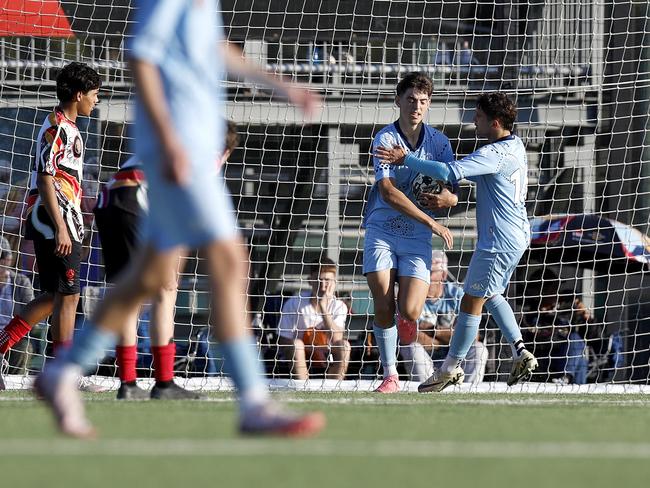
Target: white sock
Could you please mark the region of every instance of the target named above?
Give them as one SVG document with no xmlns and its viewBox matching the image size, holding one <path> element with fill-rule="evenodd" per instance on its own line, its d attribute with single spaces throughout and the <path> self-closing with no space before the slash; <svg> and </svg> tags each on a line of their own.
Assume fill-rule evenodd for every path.
<svg viewBox="0 0 650 488">
<path fill-rule="evenodd" d="M 243 416 L 250 411 L 255 410 L 269 401 L 270 397 L 267 387 L 254 387 L 240 393 L 239 400 L 240 411 Z"/>
<path fill-rule="evenodd" d="M 394 364 L 389 366 L 384 366 L 384 379 L 385 379 L 391 376 L 395 376 L 398 375 L 397 366 Z"/>
<path fill-rule="evenodd" d="M 441 367 L 441 371 L 445 372 L 446 373 L 451 373 L 455 368 L 459 366 L 462 360 L 453 357 L 449 355 L 447 355 Z"/>
</svg>

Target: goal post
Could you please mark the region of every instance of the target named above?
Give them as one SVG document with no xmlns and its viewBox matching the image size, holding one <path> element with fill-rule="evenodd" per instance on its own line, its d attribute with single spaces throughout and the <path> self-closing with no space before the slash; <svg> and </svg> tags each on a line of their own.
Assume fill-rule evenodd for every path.
<svg viewBox="0 0 650 488">
<path fill-rule="evenodd" d="M 369 154 L 373 135 L 399 117 L 394 103 L 396 82 L 409 71 L 422 71 L 433 79 L 434 93 L 426 121 L 450 137 L 456 158 L 467 155 L 486 142 L 477 140 L 472 122 L 477 94 L 503 90 L 515 99 L 519 110 L 515 130 L 527 146 L 528 162 L 527 210 L 533 229 L 533 241 L 516 270 L 506 294 L 531 349 L 541 361 L 532 383 L 541 389 L 568 384 L 647 384 L 650 378 L 650 294 L 648 290 L 650 199 L 649 107 L 650 7 L 641 2 L 597 0 L 497 1 L 462 2 L 449 0 L 303 1 L 220 0 L 220 12 L 228 40 L 269 71 L 306 84 L 323 96 L 323 111 L 311 122 L 278 96 L 247 80 L 226 79 L 225 117 L 236 123 L 241 143 L 223 170 L 250 258 L 249 307 L 253 329 L 268 376 L 279 384 L 303 385 L 291 380 L 292 362 L 278 342 L 278 322 L 287 298 L 309 290 L 309 264 L 325 255 L 338 263 L 338 295 L 349 307 L 345 336 L 352 349 L 345 382 L 322 382 L 323 369 L 334 356 L 328 353 L 311 371 L 317 389 L 370 388 L 381 375 L 372 336 L 373 304 L 362 270 L 363 242 L 362 214 L 375 176 Z M 38 131 L 46 113 L 57 104 L 54 82 L 57 70 L 70 61 L 83 61 L 94 67 L 103 79 L 99 104 L 90 118 L 79 118 L 87 149 L 83 183 L 87 233 L 82 270 L 82 303 L 77 322 L 81 328 L 105 286 L 99 242 L 90 211 L 99 188 L 131 153 L 130 129 L 134 88 L 124 59 L 136 2 L 96 0 L 92 2 L 5 2 L 0 9 L 0 171 L 2 182 L 0 231 L 10 247 L 2 256 L 2 273 L 23 274 L 39 289 L 32 248 L 23 237 L 22 211 Z M 177 377 L 198 377 L 201 385 L 222 384 L 222 360 L 209 350 L 210 303 L 204 261 L 194 253 L 181 273 L 176 309 Z M 462 283 L 476 242 L 475 186 L 464 180 L 458 189 L 459 203 L 439 220 L 454 232 L 454 248 L 447 251 L 449 279 Z M 490 316 L 485 315 L 480 329 L 479 382 L 498 392 L 510 369 L 511 353 Z M 3 370 L 18 379 L 36 373 L 50 354 L 47 323 L 33 329 L 24 358 L 9 354 Z M 17 291 L 0 291 L 0 328 L 21 308 Z M 434 366 L 445 355 L 446 330 L 442 319 L 432 347 L 420 350 Z M 151 361 L 143 336 L 139 374 L 151 377 Z M 399 370 L 405 380 L 413 380 L 413 360 L 401 353 Z M 103 376 L 115 376 L 114 361 L 107 359 L 96 371 Z M 142 331 L 146 330 L 147 314 L 142 314 Z"/>
</svg>

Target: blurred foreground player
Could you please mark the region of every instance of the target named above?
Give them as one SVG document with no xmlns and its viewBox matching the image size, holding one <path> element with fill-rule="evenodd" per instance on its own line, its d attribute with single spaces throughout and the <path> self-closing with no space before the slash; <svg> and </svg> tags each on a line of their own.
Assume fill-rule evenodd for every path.
<svg viewBox="0 0 650 488">
<path fill-rule="evenodd" d="M 212 290 L 212 330 L 220 345 L 225 367 L 238 391 L 240 403 L 240 432 L 249 434 L 310 435 L 324 428 L 325 420 L 321 413 L 293 414 L 271 401 L 250 336 L 246 300 L 247 260 L 237 229 L 230 198 L 221 179 L 213 177 L 215 155 L 221 153 L 224 128 L 222 122 L 222 77 L 226 67 L 237 74 L 268 85 L 311 114 L 318 100 L 307 91 L 267 74 L 245 61 L 242 52 L 224 41 L 216 1 L 149 0 L 138 2 L 134 36 L 129 52 L 132 70 L 138 91 L 135 130 L 136 154 L 143 163 L 149 188 L 149 210 L 146 226 L 146 245 L 132 266 L 98 306 L 92 324 L 86 328 L 67 355 L 46 368 L 36 381 L 36 387 L 53 409 L 60 429 L 68 435 L 85 438 L 94 436 L 94 430 L 86 417 L 80 395 L 72 378 L 102 356 L 143 302 L 154 295 L 165 283 L 168 270 L 177 264 L 182 247 L 199 248 L 206 258 Z"/>
</svg>

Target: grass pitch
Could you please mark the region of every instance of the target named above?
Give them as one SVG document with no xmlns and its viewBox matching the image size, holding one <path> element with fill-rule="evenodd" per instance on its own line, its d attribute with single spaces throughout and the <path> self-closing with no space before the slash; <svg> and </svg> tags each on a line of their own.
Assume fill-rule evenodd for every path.
<svg viewBox="0 0 650 488">
<path fill-rule="evenodd" d="M 236 406 L 230 394 L 213 394 L 208 402 L 116 402 L 113 393 L 87 396 L 89 415 L 101 432 L 100 440 L 88 442 L 63 439 L 55 433 L 49 412 L 27 392 L 0 392 L 0 486 L 49 488 L 62 487 L 122 488 L 127 487 L 337 487 L 431 486 L 506 487 L 644 487 L 650 476 L 650 397 L 646 395 L 455 394 L 433 395 L 403 394 L 380 396 L 363 393 L 297 393 L 276 395 L 297 410 L 323 409 L 328 418 L 328 429 L 317 438 L 306 440 L 263 439 L 241 438 L 235 434 Z"/>
</svg>

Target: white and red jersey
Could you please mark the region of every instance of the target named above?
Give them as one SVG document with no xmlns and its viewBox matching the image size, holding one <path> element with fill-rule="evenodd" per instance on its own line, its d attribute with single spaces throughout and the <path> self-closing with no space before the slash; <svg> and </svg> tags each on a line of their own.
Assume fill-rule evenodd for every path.
<svg viewBox="0 0 650 488">
<path fill-rule="evenodd" d="M 39 173 L 52 176 L 59 209 L 72 239 L 78 242 L 82 241 L 84 233 L 81 205 L 82 190 L 81 185 L 85 149 L 80 132 L 75 123 L 67 118 L 60 108 L 56 108 L 44 121 L 38 135 L 25 216 L 27 223 L 25 237 L 29 239 L 39 238 L 54 239 L 55 226 L 43 205 L 37 186 L 37 178 Z"/>
</svg>

